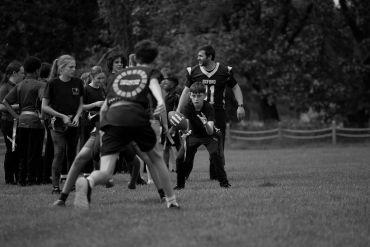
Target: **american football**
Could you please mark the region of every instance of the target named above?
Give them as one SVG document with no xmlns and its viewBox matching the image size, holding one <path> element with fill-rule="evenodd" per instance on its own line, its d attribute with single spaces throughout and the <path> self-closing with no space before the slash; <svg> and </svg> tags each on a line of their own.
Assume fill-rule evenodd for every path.
<svg viewBox="0 0 370 247">
<path fill-rule="evenodd" d="M 171 111 L 168 113 L 168 117 L 169 121 L 173 127 L 174 126 L 177 130 L 185 130 L 188 128 L 188 124 L 186 119 L 184 115 L 181 113 L 175 111 Z"/>
</svg>

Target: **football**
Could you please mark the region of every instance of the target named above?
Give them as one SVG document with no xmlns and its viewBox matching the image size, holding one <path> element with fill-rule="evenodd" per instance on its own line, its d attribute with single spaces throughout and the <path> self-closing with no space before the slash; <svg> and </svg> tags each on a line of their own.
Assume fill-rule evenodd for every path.
<svg viewBox="0 0 370 247">
<path fill-rule="evenodd" d="M 173 127 L 177 130 L 187 130 L 188 128 L 188 123 L 184 115 L 178 112 L 174 111 L 170 111 L 168 114 L 168 117 L 169 121 Z"/>
</svg>

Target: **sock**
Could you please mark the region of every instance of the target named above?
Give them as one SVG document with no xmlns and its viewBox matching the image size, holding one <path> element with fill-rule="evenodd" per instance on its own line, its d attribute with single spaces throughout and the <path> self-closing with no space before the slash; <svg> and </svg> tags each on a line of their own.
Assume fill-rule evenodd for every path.
<svg viewBox="0 0 370 247">
<path fill-rule="evenodd" d="M 59 200 L 61 200 L 65 202 L 68 197 L 69 194 L 67 193 L 63 193 L 63 191 L 60 195 Z"/>
<path fill-rule="evenodd" d="M 163 189 L 158 189 L 158 192 L 161 199 L 164 198 L 165 198 L 165 193 Z"/>
<path fill-rule="evenodd" d="M 94 187 L 95 184 L 92 178 L 89 177 L 87 178 L 90 189 Z"/>
</svg>

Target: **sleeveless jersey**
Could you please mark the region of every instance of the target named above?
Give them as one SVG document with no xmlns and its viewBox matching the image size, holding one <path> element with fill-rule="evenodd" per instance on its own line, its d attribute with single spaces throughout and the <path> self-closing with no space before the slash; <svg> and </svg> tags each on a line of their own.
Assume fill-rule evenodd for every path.
<svg viewBox="0 0 370 247">
<path fill-rule="evenodd" d="M 193 67 L 187 67 L 187 80 L 185 84 L 188 88 L 195 82 L 202 82 L 206 87 L 206 100 L 216 109 L 224 108 L 224 104 L 225 90 L 226 86 L 233 88 L 237 83 L 233 76 L 232 68 L 219 64 L 221 63 L 216 63 L 215 68 L 211 71 L 206 71 L 203 67 L 198 65 Z"/>
</svg>

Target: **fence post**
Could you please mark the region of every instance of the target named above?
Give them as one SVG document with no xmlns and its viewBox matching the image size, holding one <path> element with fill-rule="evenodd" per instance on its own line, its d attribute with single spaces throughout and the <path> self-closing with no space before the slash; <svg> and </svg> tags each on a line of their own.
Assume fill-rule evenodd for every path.
<svg viewBox="0 0 370 247">
<path fill-rule="evenodd" d="M 282 128 L 282 124 L 279 120 L 278 125 L 278 140 L 281 141 L 282 141 L 283 137 Z"/>
<path fill-rule="evenodd" d="M 337 140 L 336 139 L 336 128 L 337 130 L 336 122 L 334 119 L 332 122 L 332 144 L 335 145 L 336 145 Z"/>
<path fill-rule="evenodd" d="M 226 142 L 225 142 L 227 147 L 229 147 L 229 146 L 231 143 L 230 127 L 230 123 L 226 123 L 226 132 L 225 134 L 226 138 Z"/>
</svg>

